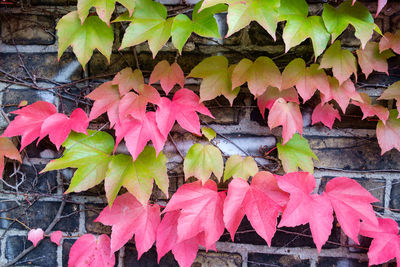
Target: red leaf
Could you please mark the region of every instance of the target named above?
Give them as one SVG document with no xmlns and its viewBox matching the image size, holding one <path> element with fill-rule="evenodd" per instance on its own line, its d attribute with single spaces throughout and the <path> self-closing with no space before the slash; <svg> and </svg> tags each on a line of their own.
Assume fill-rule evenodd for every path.
<svg viewBox="0 0 400 267">
<path fill-rule="evenodd" d="M 124 245 L 135 235 L 135 242 L 138 253 L 138 260 L 143 253 L 149 250 L 155 241 L 156 237 L 157 228 L 160 222 L 160 209 L 158 205 L 152 205 L 142 206 L 140 202 L 135 197 L 129 193 L 126 193 L 118 197 L 115 200 L 112 207 L 106 207 L 95 221 L 100 222 L 106 225 L 112 226 L 111 243 L 111 251 L 114 252 L 120 249 Z"/>
<path fill-rule="evenodd" d="M 53 231 L 50 237 L 51 242 L 55 243 L 56 244 L 58 245 L 56 246 L 60 246 L 60 242 L 63 234 L 62 231 L 55 231 L 54 233 Z"/>
<path fill-rule="evenodd" d="M 324 196 L 315 194 L 311 195 L 312 192 L 316 185 L 315 177 L 312 174 L 304 172 L 293 172 L 277 178 L 279 187 L 290 194 L 288 203 L 283 212 L 279 227 L 285 226 L 292 227 L 304 224 L 309 223 L 313 238 L 319 252 L 328 239 L 331 232 L 333 220 L 333 211 L 328 199 Z"/>
<path fill-rule="evenodd" d="M 21 155 L 20 154 L 15 146 L 12 142 L 11 140 L 6 137 L 0 137 L 0 179 L 2 179 L 3 172 L 4 168 L 4 163 L 5 165 L 4 158 L 5 156 L 11 159 L 17 160 L 18 161 L 22 163 Z"/>
<path fill-rule="evenodd" d="M 371 203 L 380 201 L 374 197 L 365 189 L 355 181 L 346 177 L 336 177 L 327 183 L 324 193 L 329 199 L 335 212 L 337 218 L 345 234 L 348 236 L 358 244 L 358 235 L 360 227 L 360 219 L 377 226 L 378 222 L 370 202 Z"/>
<path fill-rule="evenodd" d="M 339 114 L 339 111 L 334 108 L 332 104 L 325 103 L 325 104 L 321 103 L 317 106 L 316 106 L 312 114 L 312 125 L 313 125 L 319 122 L 323 123 L 323 124 L 331 129 L 335 120 L 336 119 L 341 120 L 341 118 Z"/>
<path fill-rule="evenodd" d="M 149 83 L 152 84 L 158 81 L 160 81 L 161 86 L 166 94 L 167 95 L 168 95 L 170 91 L 175 85 L 175 84 L 179 84 L 181 88 L 184 86 L 184 80 L 185 82 L 184 74 L 182 70 L 178 64 L 176 62 L 171 65 L 165 60 L 163 60 L 156 65 L 151 74 Z"/>
<path fill-rule="evenodd" d="M 112 81 L 113 86 L 114 85 L 118 85 L 119 91 L 121 96 L 125 95 L 126 94 L 132 89 L 138 91 L 139 87 L 144 84 L 144 79 L 142 73 L 139 69 L 135 69 L 133 72 L 132 69 L 128 67 L 117 73 Z"/>
<path fill-rule="evenodd" d="M 39 241 L 41 241 L 44 237 L 44 231 L 40 228 L 36 228 L 38 229 L 31 229 L 28 234 L 28 240 L 32 242 L 34 247 L 36 247 Z"/>
<path fill-rule="evenodd" d="M 173 97 L 172 101 L 165 97 L 162 98 L 158 106 L 156 113 L 156 117 L 157 125 L 160 131 L 165 138 L 167 138 L 168 134 L 172 128 L 176 120 L 182 128 L 197 135 L 201 136 L 199 118 L 196 112 L 198 112 L 213 118 L 212 114 L 210 112 L 200 101 L 199 97 L 195 93 L 188 89 L 183 88 L 176 92 Z"/>
<path fill-rule="evenodd" d="M 271 240 L 274 235 L 276 230 L 277 218 L 282 208 L 287 202 L 288 196 L 286 193 L 279 189 L 275 178 L 270 172 L 260 172 L 252 178 L 252 181 L 250 187 L 247 182 L 239 178 L 232 180 L 229 184 L 228 195 L 224 204 L 224 219 L 225 225 L 231 235 L 233 241 L 235 233 L 244 215 L 246 215 L 251 224 L 258 234 L 271 246 Z"/>
<path fill-rule="evenodd" d="M 10 112 L 18 115 L 9 125 L 5 131 L 2 136 L 9 137 L 21 135 L 21 146 L 20 151 L 29 144 L 39 137 L 42 125 L 45 119 L 58 112 L 53 104 L 46 102 L 42 101 L 38 101 L 17 111 Z"/>
<path fill-rule="evenodd" d="M 322 93 L 321 98 L 322 103 L 325 103 L 333 99 L 334 100 L 338 103 L 344 114 L 350 101 L 350 99 L 353 99 L 358 101 L 362 101 L 361 97 L 359 95 L 356 91 L 354 84 L 350 79 L 345 81 L 340 85 L 336 78 L 332 77 L 328 77 L 330 86 L 330 95 Z"/>
<path fill-rule="evenodd" d="M 352 105 L 353 104 L 360 107 L 363 113 L 363 115 L 362 119 L 369 117 L 377 116 L 384 124 L 389 117 L 389 110 L 386 108 L 382 106 L 378 105 L 373 105 L 372 106 L 370 97 L 365 93 L 360 93 L 360 98 L 361 96 L 362 101 L 352 101 Z"/>
<path fill-rule="evenodd" d="M 278 88 L 274 87 L 268 87 L 266 91 L 262 95 L 257 98 L 257 104 L 261 113 L 264 119 L 265 111 L 265 109 L 271 109 L 271 108 L 277 99 L 282 98 L 289 102 L 294 102 L 298 104 L 299 104 L 299 101 L 297 92 L 295 88 L 291 88 L 284 90 L 280 91 Z"/>
<path fill-rule="evenodd" d="M 376 265 L 384 263 L 394 258 L 397 258 L 397 266 L 400 266 L 400 238 L 398 234 L 398 226 L 397 222 L 390 218 L 378 218 L 379 225 L 372 225 L 362 221 L 360 228 L 360 234 L 367 237 L 374 238 L 370 246 L 368 254 L 369 260 L 369 265 Z"/>
<path fill-rule="evenodd" d="M 299 106 L 297 103 L 290 102 L 286 102 L 283 98 L 278 98 L 275 102 L 272 107 L 269 114 L 268 121 L 268 125 L 271 129 L 278 126 L 282 126 L 282 130 L 283 144 L 289 141 L 293 135 L 297 132 L 302 134 L 303 126 L 303 122 L 302 117 Z"/>
<path fill-rule="evenodd" d="M 68 267 L 82 266 L 95 267 L 101 266 L 104 267 L 113 267 L 115 263 L 115 257 L 114 253 L 110 249 L 110 239 L 107 235 L 103 234 L 97 238 L 91 234 L 85 234 L 78 239 L 72 246 L 69 254 Z"/>
<path fill-rule="evenodd" d="M 163 212 L 168 212 L 177 210 L 181 211 L 178 221 L 177 229 L 178 237 L 177 243 L 196 237 L 200 233 L 204 232 L 204 246 L 208 249 L 213 248 L 224 230 L 223 215 L 223 204 L 226 194 L 217 192 L 217 186 L 215 182 L 209 179 L 204 185 L 204 187 L 200 181 L 182 185 L 172 197 Z"/>
</svg>

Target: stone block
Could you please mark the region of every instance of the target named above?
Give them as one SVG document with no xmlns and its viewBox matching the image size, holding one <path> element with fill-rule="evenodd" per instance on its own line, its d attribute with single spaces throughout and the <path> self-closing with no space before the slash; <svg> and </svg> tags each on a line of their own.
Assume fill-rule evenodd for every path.
<svg viewBox="0 0 400 267">
<path fill-rule="evenodd" d="M 64 239 L 62 245 L 62 266 L 64 267 L 68 267 L 69 253 L 72 246 L 76 240 L 77 239 Z"/>
<path fill-rule="evenodd" d="M 99 215 L 106 205 L 92 204 L 89 204 L 85 205 L 85 227 L 87 232 L 91 233 L 100 234 L 105 233 L 110 234 L 111 232 L 111 228 L 110 226 L 106 226 L 99 222 L 94 222 L 94 221 Z"/>
<path fill-rule="evenodd" d="M 57 266 L 57 245 L 53 243 L 46 237 L 38 246 L 38 247 L 25 256 L 14 265 L 19 266 L 33 266 L 52 267 Z M 10 261 L 19 255 L 25 248 L 29 247 L 33 244 L 29 241 L 28 241 L 26 236 L 9 236 L 6 241 L 5 256 L 8 261 Z"/>
<path fill-rule="evenodd" d="M 271 254 L 249 253 L 248 260 L 248 266 L 251 267 L 274 266 L 279 267 L 277 266 L 288 267 L 306 267 L 310 266 L 310 264 L 309 260 L 304 260 L 299 257 L 300 256 L 294 255 L 287 255 Z"/>
<path fill-rule="evenodd" d="M 7 16 L 7 22 L 1 23 L 1 38 L 2 42 L 7 44 L 14 45 L 14 44 L 21 45 L 52 45 L 55 41 L 55 18 L 51 16 L 31 15 L 28 16 L 24 14 L 13 14 L 9 13 Z"/>
<path fill-rule="evenodd" d="M 157 263 L 157 255 L 156 248 L 152 247 L 150 250 L 143 254 L 138 261 L 138 254 L 136 249 L 133 245 L 129 244 L 125 246 L 125 253 L 124 262 L 125 266 L 134 267 L 151 266 L 168 267 L 179 266 L 175 260 L 173 255 L 171 252 L 167 253 L 164 257 L 161 258 L 159 263 Z"/>
<path fill-rule="evenodd" d="M 75 5 L 76 5 L 78 1 L 74 0 L 32 0 L 29 2 L 33 5 L 40 5 L 57 6 Z"/>
<path fill-rule="evenodd" d="M 392 182 L 392 186 L 390 196 L 391 200 L 390 201 L 390 208 L 391 208 L 393 212 L 400 213 L 400 180 L 393 180 Z"/>
<path fill-rule="evenodd" d="M 216 252 L 208 251 L 210 252 L 200 251 L 199 251 L 195 260 L 193 264 L 191 265 L 194 267 L 238 267 L 242 266 L 242 258 L 239 254 L 235 254 Z"/>
<path fill-rule="evenodd" d="M 316 266 L 320 267 L 331 266 L 342 266 L 361 267 L 368 266 L 368 262 L 362 261 L 357 259 L 345 258 L 324 257 L 319 257 L 317 261 L 317 262 Z"/>
</svg>

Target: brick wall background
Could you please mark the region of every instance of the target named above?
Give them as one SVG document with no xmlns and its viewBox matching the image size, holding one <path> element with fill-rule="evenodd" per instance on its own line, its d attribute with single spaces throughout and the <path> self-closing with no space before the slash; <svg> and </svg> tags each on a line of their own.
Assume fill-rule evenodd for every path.
<svg viewBox="0 0 400 267">
<path fill-rule="evenodd" d="M 13 118 L 8 112 L 15 110 L 22 99 L 31 103 L 40 100 L 52 102 L 63 112 L 67 113 L 78 106 L 88 110 L 90 103 L 82 97 L 126 66 L 137 68 L 137 63 L 132 49 L 117 50 L 121 39 L 124 25 L 114 24 L 116 45 L 109 65 L 102 55 L 95 53 L 84 73 L 70 49 L 57 61 L 57 39 L 55 33 L 55 24 L 61 16 L 76 8 L 74 0 L 24 0 L 13 5 L 0 3 L 0 101 L 1 107 L 0 126 L 4 129 L 7 125 L 7 118 Z M 60 219 L 53 229 L 62 231 L 71 238 L 63 239 L 62 245 L 58 247 L 47 239 L 15 264 L 19 266 L 67 266 L 69 250 L 77 236 L 86 233 L 110 233 L 109 228 L 93 221 L 106 203 L 102 186 L 77 194 L 63 195 L 72 175 L 72 170 L 55 171 L 43 174 L 38 174 L 49 160 L 61 156 L 46 138 L 39 146 L 29 145 L 22 166 L 7 164 L 4 180 L 0 184 L 0 265 L 5 265 L 32 244 L 26 239 L 27 232 L 20 222 L 32 228 L 47 228 L 65 201 Z M 358 107 L 350 106 L 341 123 L 335 123 L 333 131 L 320 125 L 310 126 L 311 108 L 316 102 L 312 100 L 302 107 L 304 122 L 304 134 L 319 159 L 315 164 L 315 175 L 318 181 L 318 190 L 322 191 L 328 179 L 338 176 L 347 176 L 355 179 L 382 201 L 375 207 L 375 211 L 400 222 L 400 152 L 392 150 L 381 157 L 375 134 L 376 121 L 361 121 L 361 113 Z M 225 233 L 217 244 L 218 252 L 200 252 L 193 266 L 367 266 L 367 255 L 368 239 L 363 239 L 359 248 L 347 240 L 338 227 L 334 227 L 330 240 L 319 255 L 313 244 L 308 226 L 278 229 L 270 249 L 245 220 L 239 228 L 234 244 Z M 247 89 L 243 89 L 231 108 L 226 98 L 218 98 L 206 104 L 217 119 L 201 118 L 223 136 L 216 139 L 216 143 L 226 156 L 234 154 L 260 156 L 257 161 L 271 171 L 282 172 L 276 160 L 262 158 L 263 153 L 274 147 L 280 132 L 268 129 Z M 313 53 L 309 40 L 285 54 L 281 38 L 275 43 L 261 27 L 254 23 L 224 41 L 200 38 L 192 36 L 177 60 L 186 74 L 203 59 L 212 55 L 225 55 L 232 64 L 245 57 L 252 59 L 262 55 L 269 56 L 282 66 L 295 57 L 303 57 L 307 62 Z M 366 80 L 360 75 L 357 89 L 376 99 L 388 85 L 399 79 L 400 71 L 399 67 L 400 57 L 389 59 L 390 76 L 375 74 Z M 169 42 L 154 60 L 146 44 L 138 45 L 136 49 L 139 66 L 145 74 L 152 70 L 156 63 L 164 58 L 173 63 L 177 51 Z M 131 244 L 118 254 L 118 266 L 157 266 L 155 249 L 145 253 L 138 262 L 135 247 Z M 181 158 L 172 144 L 168 142 L 164 150 L 169 159 L 170 193 L 174 192 L 184 181 Z M 400 28 L 400 4 L 394 1 L 388 4 L 376 21 L 384 33 Z M 179 149 L 185 154 L 193 142 L 205 142 L 176 127 L 172 135 Z M 344 46 L 354 50 L 359 44 L 349 29 L 341 37 Z M 160 261 L 160 266 L 173 266 L 177 265 L 170 253 Z M 317 13 L 321 11 L 323 1 L 311 1 L 310 12 Z M 199 82 L 195 80 L 187 80 L 187 87 L 197 91 Z M 170 4 L 169 9 L 182 4 L 179 0 L 165 0 L 163 4 Z M 104 127 L 104 117 L 93 124 L 93 128 Z M 159 191 L 154 190 L 153 199 L 166 199 Z M 226 16 L 220 13 L 217 18 L 223 26 Z M 374 12 L 376 2 L 364 2 Z M 121 145 L 120 152 L 126 150 Z"/>
</svg>

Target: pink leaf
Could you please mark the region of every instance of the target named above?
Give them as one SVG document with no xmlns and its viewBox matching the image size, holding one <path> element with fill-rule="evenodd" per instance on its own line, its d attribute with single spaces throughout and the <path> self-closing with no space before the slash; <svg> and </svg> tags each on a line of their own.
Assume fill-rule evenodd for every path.
<svg viewBox="0 0 400 267">
<path fill-rule="evenodd" d="M 161 86 L 166 94 L 167 96 L 171 90 L 174 86 L 175 84 L 179 84 L 181 88 L 184 86 L 184 74 L 182 70 L 178 64 L 174 62 L 171 66 L 166 60 L 164 60 L 160 62 L 154 67 L 153 71 L 150 76 L 150 80 L 149 83 L 152 84 L 158 81 L 160 81 Z"/>
<path fill-rule="evenodd" d="M 92 267 L 96 267 L 100 266 L 105 267 L 113 267 L 115 263 L 115 257 L 114 253 L 110 250 L 110 239 L 107 235 L 103 234 L 97 238 L 91 234 L 85 234 L 78 239 L 72 246 L 69 254 L 68 267 L 82 266 Z"/>
<path fill-rule="evenodd" d="M 60 242 L 63 234 L 62 235 L 62 231 L 55 231 L 54 233 L 53 231 L 50 237 L 51 242 L 55 243 L 56 244 L 58 245 L 56 246 L 60 246 Z"/>
<path fill-rule="evenodd" d="M 395 53 L 400 54 L 400 30 L 397 30 L 395 34 L 389 33 L 391 32 L 386 32 L 382 38 L 381 39 L 379 45 L 380 52 L 384 51 L 385 50 L 392 49 Z"/>
<path fill-rule="evenodd" d="M 28 234 L 28 240 L 32 242 L 34 247 L 44 238 L 44 231 L 40 228 L 36 228 L 38 229 L 31 229 Z"/>
<path fill-rule="evenodd" d="M 133 72 L 132 69 L 128 67 L 116 74 L 112 82 L 113 85 L 118 85 L 119 91 L 121 96 L 122 96 L 128 93 L 131 89 L 138 90 L 140 86 L 144 84 L 144 79 L 142 73 L 139 69 L 135 69 Z"/>
<path fill-rule="evenodd" d="M 360 107 L 363 113 L 363 117 L 362 119 L 369 117 L 377 116 L 384 124 L 389 117 L 389 110 L 386 108 L 382 106 L 378 105 L 373 105 L 372 106 L 370 97 L 365 93 L 360 93 L 360 98 L 361 96 L 362 101 L 352 101 L 352 104 L 356 105 Z"/>
<path fill-rule="evenodd" d="M 316 106 L 312 114 L 312 125 L 313 125 L 319 122 L 323 123 L 323 124 L 331 129 L 335 120 L 336 119 L 341 120 L 341 118 L 339 114 L 339 111 L 334 108 L 332 104 L 325 103 L 325 104 L 321 103 L 317 106 Z"/>
<path fill-rule="evenodd" d="M 11 159 L 18 160 L 21 164 L 22 162 L 21 156 L 20 154 L 15 146 L 11 140 L 6 137 L 0 137 L 0 179 L 4 178 L 3 177 L 3 173 L 5 161 L 4 158 L 5 156 Z"/>
<path fill-rule="evenodd" d="M 282 98 L 286 100 L 288 102 L 294 102 L 298 104 L 299 104 L 299 101 L 297 92 L 295 88 L 291 88 L 280 91 L 278 88 L 274 87 L 268 87 L 264 94 L 263 94 L 257 98 L 257 104 L 261 113 L 264 119 L 265 111 L 265 109 L 271 109 L 271 108 L 277 99 Z"/>
<path fill-rule="evenodd" d="M 332 99 L 336 101 L 339 105 L 343 112 L 344 114 L 351 99 L 359 101 L 363 101 L 359 95 L 356 91 L 354 84 L 350 79 L 345 81 L 340 85 L 336 78 L 332 77 L 328 77 L 330 86 L 330 94 L 328 95 L 323 93 L 321 96 L 321 102 L 324 103 L 328 102 Z"/>
<path fill-rule="evenodd" d="M 400 125 L 399 112 L 394 109 L 390 111 L 388 120 L 385 123 L 381 121 L 378 122 L 376 130 L 376 134 L 379 145 L 381 149 L 381 155 L 394 148 L 400 151 Z"/>
</svg>

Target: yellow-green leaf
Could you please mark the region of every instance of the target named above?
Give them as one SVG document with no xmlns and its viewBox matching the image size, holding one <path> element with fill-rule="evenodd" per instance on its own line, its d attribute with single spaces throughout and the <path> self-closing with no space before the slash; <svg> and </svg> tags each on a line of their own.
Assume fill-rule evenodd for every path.
<svg viewBox="0 0 400 267">
<path fill-rule="evenodd" d="M 201 130 L 202 134 L 210 141 L 216 137 L 216 132 L 212 129 L 208 127 L 202 127 Z"/>
<path fill-rule="evenodd" d="M 254 176 L 259 170 L 257 164 L 253 158 L 249 156 L 243 159 L 240 155 L 234 155 L 230 157 L 229 157 L 225 164 L 224 181 L 225 181 L 232 177 L 235 179 L 236 178 L 240 178 L 246 180 L 251 176 Z"/>
</svg>

